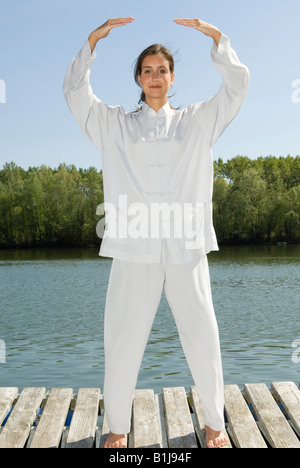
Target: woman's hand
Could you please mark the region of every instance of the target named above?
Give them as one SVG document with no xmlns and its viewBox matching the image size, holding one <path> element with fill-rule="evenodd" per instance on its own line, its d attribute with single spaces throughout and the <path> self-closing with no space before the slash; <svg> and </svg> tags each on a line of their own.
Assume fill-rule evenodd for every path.
<svg viewBox="0 0 300 468">
<path fill-rule="evenodd" d="M 98 41 L 108 36 L 113 28 L 126 25 L 126 24 L 131 23 L 133 22 L 135 18 L 133 17 L 125 17 L 123 18 L 118 18 L 110 19 L 90 34 L 89 39 L 90 44 L 92 53 L 95 48 Z"/>
<path fill-rule="evenodd" d="M 185 19 L 178 18 L 173 21 L 177 24 L 182 25 L 187 27 L 191 27 L 200 31 L 207 36 L 212 37 L 215 41 L 218 46 L 222 33 L 216 27 L 197 18 L 191 19 L 183 18 Z"/>
</svg>

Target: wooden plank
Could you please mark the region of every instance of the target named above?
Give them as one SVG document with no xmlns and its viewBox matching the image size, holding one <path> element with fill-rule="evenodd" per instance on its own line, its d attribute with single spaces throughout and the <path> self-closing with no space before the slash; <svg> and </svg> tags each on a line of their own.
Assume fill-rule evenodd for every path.
<svg viewBox="0 0 300 468">
<path fill-rule="evenodd" d="M 191 404 L 196 420 L 195 431 L 199 440 L 201 448 L 207 448 L 206 443 L 205 421 L 204 418 L 202 410 L 201 400 L 200 399 L 199 394 L 195 386 L 191 387 Z"/>
<path fill-rule="evenodd" d="M 187 399 L 185 389 L 182 387 L 178 387 L 174 388 L 163 388 L 163 396 L 165 411 L 165 415 L 169 448 L 198 448 L 197 444 L 196 437 Z"/>
<path fill-rule="evenodd" d="M 228 431 L 236 448 L 268 448 L 259 430 L 252 414 L 238 386 L 236 385 L 225 385 L 225 410 L 228 422 Z"/>
<path fill-rule="evenodd" d="M 30 448 L 58 448 L 60 443 L 66 420 L 73 394 L 73 389 L 58 389 L 52 389 L 47 400 L 46 404 L 30 445 Z"/>
<path fill-rule="evenodd" d="M 31 427 L 35 420 L 39 408 L 46 392 L 46 388 L 24 388 L 9 418 L 0 435 L 0 448 L 23 448 L 30 433 Z"/>
<path fill-rule="evenodd" d="M 110 431 L 107 420 L 105 412 L 104 413 L 102 427 L 100 442 L 100 448 L 103 448 L 104 446 L 104 444 L 108 436 Z"/>
<path fill-rule="evenodd" d="M 81 388 L 78 392 L 75 409 L 72 419 L 66 443 L 66 448 L 92 448 L 94 444 L 97 422 L 99 412 L 100 392 L 100 388 Z"/>
<path fill-rule="evenodd" d="M 196 417 L 196 423 L 197 423 L 195 428 L 200 444 L 202 448 L 207 448 L 206 439 L 205 422 L 202 410 L 202 406 L 199 393 L 194 385 L 191 389 L 191 402 L 194 413 Z M 228 444 L 221 449 L 232 448 L 231 442 L 229 437 L 226 431 L 224 431 L 226 436 L 228 440 Z"/>
<path fill-rule="evenodd" d="M 163 395 L 161 394 L 156 394 L 155 397 L 157 408 L 159 414 L 160 420 L 160 426 L 162 437 L 162 448 L 168 448 L 168 441 L 166 425 L 164 409 Z"/>
<path fill-rule="evenodd" d="M 298 439 L 271 394 L 266 385 L 262 383 L 263 384 L 245 384 L 245 391 L 253 406 L 255 413 L 259 420 L 259 426 L 272 448 L 300 448 L 300 443 Z"/>
<path fill-rule="evenodd" d="M 133 427 L 133 448 L 158 448 L 162 447 L 162 436 L 160 428 L 160 420 L 155 399 L 154 391 L 150 389 L 142 389 L 140 390 L 135 390 L 133 402 L 133 413 L 132 417 Z"/>
<path fill-rule="evenodd" d="M 293 382 L 277 382 L 272 384 L 272 390 L 275 397 L 282 405 L 284 410 L 290 419 L 290 423 L 293 428 L 300 437 L 300 392 L 295 383 Z"/>
<path fill-rule="evenodd" d="M 18 394 L 18 388 L 12 387 L 10 388 L 0 388 L 0 426 L 2 424 L 9 412 L 12 404 L 15 399 L 17 398 Z"/>
<path fill-rule="evenodd" d="M 110 432 L 110 430 L 108 424 L 107 418 L 105 412 L 104 414 L 102 428 L 100 443 L 100 448 L 103 448 L 104 446 L 104 444 Z M 128 441 L 128 435 L 127 437 L 127 443 Z"/>
</svg>

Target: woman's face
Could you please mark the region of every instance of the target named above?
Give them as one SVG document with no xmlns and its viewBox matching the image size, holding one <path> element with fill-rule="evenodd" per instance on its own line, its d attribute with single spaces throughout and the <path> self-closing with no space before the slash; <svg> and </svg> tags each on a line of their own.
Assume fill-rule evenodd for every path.
<svg viewBox="0 0 300 468">
<path fill-rule="evenodd" d="M 167 97 L 170 86 L 173 84 L 174 77 L 174 73 L 170 74 L 170 68 L 168 60 L 161 54 L 155 55 L 150 55 L 146 57 L 143 61 L 141 70 L 141 74 L 139 76 L 139 82 L 144 92 L 146 97 L 146 101 L 156 99 L 163 100 L 167 103 Z"/>
</svg>

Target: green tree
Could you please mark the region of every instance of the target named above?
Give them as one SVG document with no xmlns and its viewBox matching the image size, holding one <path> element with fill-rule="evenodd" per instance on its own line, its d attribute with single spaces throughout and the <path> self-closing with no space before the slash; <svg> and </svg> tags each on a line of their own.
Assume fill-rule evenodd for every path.
<svg viewBox="0 0 300 468">
<path fill-rule="evenodd" d="M 73 165 L 60 164 L 58 168 L 54 169 L 44 166 L 30 168 L 26 171 L 12 162 L 5 164 L 0 172 L 0 247 L 55 246 L 80 246 L 99 245 L 99 240 L 96 233 L 97 218 L 96 213 L 97 206 L 104 202 L 102 173 L 92 167 L 85 169 L 78 169 Z M 215 174 L 213 203 L 214 207 L 214 223 L 219 241 L 228 243 L 273 242 L 285 240 L 289 242 L 300 242 L 300 156 L 293 157 L 289 156 L 277 158 L 273 156 L 262 157 L 252 160 L 244 156 L 238 156 L 226 162 L 220 159 L 214 163 Z"/>
</svg>

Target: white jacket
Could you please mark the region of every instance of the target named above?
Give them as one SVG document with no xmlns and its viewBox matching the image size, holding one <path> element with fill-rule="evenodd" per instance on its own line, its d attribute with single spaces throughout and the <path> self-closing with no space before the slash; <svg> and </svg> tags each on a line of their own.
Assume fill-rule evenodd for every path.
<svg viewBox="0 0 300 468">
<path fill-rule="evenodd" d="M 67 69 L 64 85 L 64 94 L 70 109 L 83 132 L 102 153 L 102 162 L 106 216 L 106 225 L 99 255 L 134 262 L 160 263 L 162 243 L 165 238 L 174 263 L 184 263 L 218 248 L 217 241 L 213 225 L 212 206 L 213 184 L 213 164 L 212 147 L 238 112 L 246 96 L 249 85 L 249 69 L 241 64 L 226 35 L 222 35 L 218 47 L 214 42 L 211 52 L 212 59 L 223 78 L 223 82 L 218 93 L 210 99 L 189 106 L 183 110 L 173 110 L 168 103 L 157 113 L 145 103 L 139 112 L 127 112 L 120 106 L 111 107 L 105 104 L 93 94 L 89 80 L 91 64 L 97 56 L 95 50 L 92 54 L 88 40 Z"/>
</svg>

